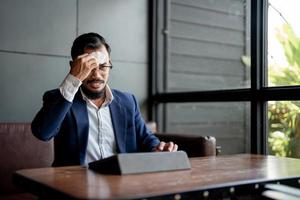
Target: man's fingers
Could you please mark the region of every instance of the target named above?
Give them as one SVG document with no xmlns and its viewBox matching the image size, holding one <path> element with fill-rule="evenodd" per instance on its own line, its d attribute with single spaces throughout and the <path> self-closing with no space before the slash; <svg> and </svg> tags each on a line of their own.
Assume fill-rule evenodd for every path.
<svg viewBox="0 0 300 200">
<path fill-rule="evenodd" d="M 89 66 L 91 66 L 91 68 L 96 68 L 100 65 L 99 64 L 96 58 L 92 58 L 89 60 L 88 61 Z"/>
<path fill-rule="evenodd" d="M 94 59 L 96 60 L 96 59 L 93 55 L 89 54 L 88 54 L 85 56 L 78 59 L 80 59 L 82 63 L 87 62 L 89 62 Z"/>
<path fill-rule="evenodd" d="M 162 143 L 161 141 L 158 147 L 158 150 L 161 151 L 163 151 L 166 144 L 166 143 L 162 141 Z"/>
<path fill-rule="evenodd" d="M 175 143 L 172 151 L 175 152 L 178 150 L 178 145 L 176 144 Z"/>
<path fill-rule="evenodd" d="M 75 59 L 79 59 L 84 57 L 90 54 L 85 53 L 84 54 L 77 56 L 78 57 Z"/>
<path fill-rule="evenodd" d="M 166 150 L 170 152 L 174 151 L 173 150 L 174 144 L 173 142 L 170 142 L 166 144 L 166 148 L 168 148 Z"/>
<path fill-rule="evenodd" d="M 166 143 L 162 141 L 163 142 L 159 142 L 161 143 L 157 146 L 155 151 L 164 151 L 173 152 L 177 151 L 178 147 L 178 145 L 173 143 L 174 142 L 170 142 Z"/>
<path fill-rule="evenodd" d="M 86 67 L 90 70 L 94 70 L 93 69 L 98 67 L 99 65 L 98 60 L 93 56 L 89 54 L 88 54 L 84 57 L 79 58 L 79 61 L 81 65 Z"/>
<path fill-rule="evenodd" d="M 78 58 L 76 59 L 81 58 L 82 58 L 90 54 L 86 53 L 83 53 L 85 54 L 82 54 L 76 57 Z"/>
<path fill-rule="evenodd" d="M 76 60 L 77 60 L 82 64 L 86 63 L 87 64 L 86 66 L 93 68 L 99 67 L 98 66 L 99 64 L 97 59 L 91 54 L 84 53 L 86 54 L 79 55 Z"/>
</svg>

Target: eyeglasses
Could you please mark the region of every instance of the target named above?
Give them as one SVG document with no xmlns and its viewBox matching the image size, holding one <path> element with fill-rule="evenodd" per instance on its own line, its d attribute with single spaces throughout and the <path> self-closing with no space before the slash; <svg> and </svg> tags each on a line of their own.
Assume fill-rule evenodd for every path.
<svg viewBox="0 0 300 200">
<path fill-rule="evenodd" d="M 111 69 L 114 67 L 112 65 L 108 65 L 102 64 L 104 65 L 99 65 L 99 70 L 104 73 L 107 73 L 109 71 L 109 67 Z"/>
</svg>

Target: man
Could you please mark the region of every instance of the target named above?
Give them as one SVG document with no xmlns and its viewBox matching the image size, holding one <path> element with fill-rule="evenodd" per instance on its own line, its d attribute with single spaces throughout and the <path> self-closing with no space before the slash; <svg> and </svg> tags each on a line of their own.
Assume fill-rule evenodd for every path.
<svg viewBox="0 0 300 200">
<path fill-rule="evenodd" d="M 159 141 L 147 128 L 144 121 L 141 116 L 135 97 L 128 93 L 124 93 L 117 90 L 112 90 L 107 84 L 111 68 L 110 47 L 102 36 L 95 33 L 88 33 L 80 36 L 75 39 L 71 50 L 72 61 L 70 61 L 70 71 L 58 89 L 52 90 L 45 93 L 43 99 L 43 105 L 41 109 L 37 114 L 32 123 L 32 132 L 38 138 L 45 141 L 49 140 L 54 137 L 55 155 L 53 166 L 76 165 L 87 165 L 89 162 L 108 157 L 117 153 L 125 153 L 145 151 L 177 151 L 177 145 L 171 142 L 167 143 Z"/>
</svg>

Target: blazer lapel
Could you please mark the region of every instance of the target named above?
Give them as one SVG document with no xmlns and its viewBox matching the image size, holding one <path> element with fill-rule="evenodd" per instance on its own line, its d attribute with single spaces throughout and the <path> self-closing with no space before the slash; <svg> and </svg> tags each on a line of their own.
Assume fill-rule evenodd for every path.
<svg viewBox="0 0 300 200">
<path fill-rule="evenodd" d="M 85 159 L 86 152 L 88 139 L 89 121 L 87 110 L 86 103 L 83 99 L 81 95 L 80 90 L 76 95 L 73 101 L 72 111 L 73 111 L 75 118 L 77 126 L 77 132 L 79 148 L 80 156 L 80 163 L 83 164 Z"/>
<path fill-rule="evenodd" d="M 119 102 L 116 95 L 114 95 L 114 99 L 112 102 L 109 106 L 111 114 L 112 123 L 114 128 L 115 136 L 117 143 L 117 151 L 120 153 L 125 153 L 126 151 L 126 112 Z"/>
</svg>

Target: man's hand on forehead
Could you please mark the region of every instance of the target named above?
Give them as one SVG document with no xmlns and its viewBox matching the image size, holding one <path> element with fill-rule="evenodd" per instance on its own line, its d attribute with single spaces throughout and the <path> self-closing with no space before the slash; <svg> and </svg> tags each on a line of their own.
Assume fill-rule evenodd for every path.
<svg viewBox="0 0 300 200">
<path fill-rule="evenodd" d="M 106 61 L 106 55 L 103 53 L 99 51 L 95 51 L 89 54 L 94 57 L 100 65 L 104 64 Z"/>
<path fill-rule="evenodd" d="M 105 63 L 106 57 L 106 55 L 105 54 L 98 51 L 99 52 L 93 52 L 89 54 L 87 53 L 80 55 L 73 61 L 71 65 L 70 74 L 71 74 L 76 77 L 80 80 L 82 81 L 86 79 L 92 70 L 100 66 L 98 64 Z"/>
</svg>

